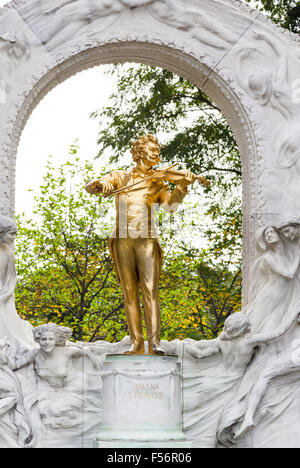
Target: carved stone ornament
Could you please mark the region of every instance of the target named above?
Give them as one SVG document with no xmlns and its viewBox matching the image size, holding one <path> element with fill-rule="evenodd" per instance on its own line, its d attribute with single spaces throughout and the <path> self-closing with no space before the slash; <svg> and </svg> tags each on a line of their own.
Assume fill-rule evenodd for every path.
<svg viewBox="0 0 300 468">
<path fill-rule="evenodd" d="M 163 67 L 184 77 L 207 93 L 222 111 L 235 134 L 241 154 L 243 178 L 243 315 L 249 319 L 248 325 L 231 325 L 239 330 L 244 357 L 224 349 L 236 349 L 236 343 L 224 333 L 217 343 L 209 345 L 211 356 L 202 358 L 198 343 L 163 343 L 168 352 L 182 353 L 188 364 L 184 378 L 185 433 L 195 446 L 277 446 L 284 444 L 299 446 L 299 400 L 298 355 L 299 327 L 295 321 L 298 308 L 299 272 L 297 268 L 299 241 L 297 222 L 291 221 L 300 214 L 299 154 L 300 76 L 300 37 L 282 29 L 240 0 L 14 0 L 0 10 L 0 214 L 14 218 L 16 154 L 22 131 L 32 112 L 43 97 L 58 84 L 82 70 L 105 63 L 140 62 Z M 53 446 L 61 444 L 63 438 L 65 446 L 88 446 L 99 429 L 99 376 L 105 353 L 124 349 L 124 344 L 97 343 L 96 352 L 86 345 L 67 345 L 51 350 L 49 360 L 59 355 L 59 375 L 66 385 L 61 385 L 55 376 L 43 375 L 41 363 L 43 350 L 15 347 L 14 338 L 9 331 L 0 338 L 0 355 L 3 363 L 0 368 L 0 446 Z M 84 419 L 79 432 L 74 424 L 82 414 Z M 71 376 L 65 373 L 66 361 L 71 370 Z M 256 346 L 258 333 L 265 339 Z M 16 312 L 10 299 L 11 318 Z M 87 368 L 85 376 L 78 369 Z M 287 218 L 287 223 L 282 227 L 282 220 Z M 277 337 L 270 341 L 271 332 Z M 13 265 L 12 258 L 4 260 Z M 247 329 L 252 322 L 252 333 Z"/>
</svg>

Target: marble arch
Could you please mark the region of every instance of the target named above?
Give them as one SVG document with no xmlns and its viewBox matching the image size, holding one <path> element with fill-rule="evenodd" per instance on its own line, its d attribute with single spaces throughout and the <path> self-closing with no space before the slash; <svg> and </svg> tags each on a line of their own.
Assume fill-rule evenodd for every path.
<svg viewBox="0 0 300 468">
<path fill-rule="evenodd" d="M 247 289 L 247 279 L 249 262 L 254 253 L 254 232 L 260 225 L 296 215 L 300 212 L 300 186 L 298 182 L 300 167 L 300 131 L 300 66 L 299 37 L 279 28 L 258 12 L 239 0 L 14 0 L 0 10 L 0 213 L 13 217 L 16 155 L 21 133 L 32 111 L 46 94 L 59 83 L 80 71 L 104 63 L 132 61 L 162 66 L 186 78 L 204 90 L 220 107 L 234 131 L 240 148 L 243 170 L 244 252 L 244 293 Z"/>
</svg>

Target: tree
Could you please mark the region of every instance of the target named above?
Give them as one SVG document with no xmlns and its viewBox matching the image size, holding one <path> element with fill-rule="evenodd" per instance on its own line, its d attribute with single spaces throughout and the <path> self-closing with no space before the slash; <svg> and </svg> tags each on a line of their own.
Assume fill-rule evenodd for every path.
<svg viewBox="0 0 300 468">
<path fill-rule="evenodd" d="M 162 310 L 162 336 L 167 340 L 190 338 L 199 340 L 204 339 L 216 338 L 222 329 L 226 318 L 232 313 L 240 310 L 241 304 L 241 272 L 239 266 L 235 272 L 230 271 L 225 264 L 217 266 L 211 262 L 205 250 L 192 249 L 182 246 L 182 250 L 171 255 L 165 260 L 160 287 L 160 295 Z"/>
<path fill-rule="evenodd" d="M 84 190 L 84 182 L 95 176 L 90 164 L 81 165 L 77 153 L 77 148 L 73 146 L 71 150 L 71 161 L 64 164 L 56 171 L 49 162 L 40 195 L 36 197 L 35 221 L 25 221 L 22 216 L 18 219 L 20 227 L 16 251 L 18 275 L 20 279 L 16 294 L 16 305 L 22 316 L 36 325 L 45 322 L 60 323 L 73 328 L 73 339 L 93 341 L 97 339 L 118 340 L 126 331 L 126 322 L 123 312 L 123 302 L 122 295 L 113 270 L 112 260 L 108 251 L 109 213 L 112 202 L 101 198 L 91 198 Z"/>
<path fill-rule="evenodd" d="M 16 293 L 17 308 L 23 317 L 35 325 L 47 322 L 52 322 L 71 327 L 74 340 L 94 341 L 100 339 L 118 341 L 128 334 L 122 292 L 117 281 L 108 249 L 108 236 L 112 228 L 111 216 L 114 212 L 112 200 L 101 197 L 90 197 L 84 190 L 84 181 L 96 177 L 89 163 L 81 163 L 77 155 L 77 148 L 73 146 L 71 150 L 71 160 L 57 169 L 53 168 L 50 161 L 39 193 L 36 197 L 35 221 L 18 218 L 20 228 L 16 248 L 18 276 L 20 280 Z M 162 339 L 189 338 L 212 338 L 217 336 L 226 317 L 240 306 L 240 273 L 238 264 L 234 272 L 228 269 L 228 262 L 221 260 L 217 266 L 209 262 L 209 253 L 203 248 L 192 247 L 193 236 L 197 234 L 197 227 L 193 234 L 190 219 L 197 225 L 199 216 L 199 203 L 186 203 L 177 214 L 171 216 L 161 211 L 157 214 L 165 256 L 160 284 L 160 299 L 162 315 Z"/>
<path fill-rule="evenodd" d="M 111 97 L 111 104 L 91 114 L 92 118 L 99 119 L 100 127 L 98 143 L 99 147 L 98 158 L 109 152 L 111 162 L 122 162 L 124 153 L 130 146 L 130 142 L 143 131 L 158 134 L 164 141 L 162 156 L 163 162 L 177 162 L 196 173 L 203 174 L 210 179 L 212 185 L 204 190 L 205 200 L 202 195 L 202 211 L 206 213 L 207 221 L 206 238 L 210 240 L 212 247 L 211 252 L 221 248 L 225 254 L 232 255 L 233 251 L 240 257 L 241 253 L 241 164 L 236 141 L 229 126 L 217 107 L 201 90 L 181 77 L 162 69 L 143 65 L 135 66 L 117 65 L 107 73 L 117 74 L 118 80 L 117 90 Z"/>
<path fill-rule="evenodd" d="M 245 0 L 249 3 L 254 3 L 259 10 L 263 12 L 267 13 L 274 22 L 291 31 L 295 33 L 300 33 L 300 2 L 296 0 Z"/>
</svg>

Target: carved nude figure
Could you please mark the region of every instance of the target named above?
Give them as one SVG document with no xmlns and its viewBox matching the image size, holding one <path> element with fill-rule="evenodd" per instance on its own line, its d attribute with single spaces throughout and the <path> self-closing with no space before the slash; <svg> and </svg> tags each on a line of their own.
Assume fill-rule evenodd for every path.
<svg viewBox="0 0 300 468">
<path fill-rule="evenodd" d="M 59 2 L 51 0 L 46 8 L 43 12 L 44 16 L 44 20 L 41 32 L 41 39 L 50 51 L 58 48 L 67 41 L 77 36 L 87 26 L 98 19 L 111 16 L 118 14 L 122 10 L 122 6 L 119 1 L 113 0 L 66 0 Z"/>
<path fill-rule="evenodd" d="M 56 388 L 66 387 L 72 380 L 74 376 L 73 368 L 74 360 L 79 357 L 83 357 L 83 349 L 73 346 L 66 346 L 66 342 L 72 336 L 72 330 L 66 327 L 62 327 L 54 324 L 46 324 L 38 326 L 33 330 L 35 341 L 39 344 L 40 349 L 28 351 L 21 357 L 16 359 L 15 370 L 19 369 L 31 363 L 33 363 L 35 373 L 41 380 L 45 380 L 52 386 Z"/>
<path fill-rule="evenodd" d="M 267 334 L 251 334 L 251 324 L 248 317 L 242 313 L 235 313 L 226 320 L 222 334 L 215 340 L 205 340 L 196 342 L 192 340 L 184 340 L 184 355 L 187 360 L 189 355 L 198 360 L 197 368 L 190 358 L 184 369 L 184 393 L 185 397 L 184 404 L 184 424 L 187 435 L 192 441 L 197 441 L 197 446 L 213 448 L 216 446 L 216 437 L 220 419 L 224 409 L 235 394 L 250 364 L 256 355 L 256 351 L 259 346 L 277 338 L 284 333 L 291 326 L 292 322 L 284 324 L 274 332 Z"/>
<path fill-rule="evenodd" d="M 244 89 L 250 92 L 253 98 L 257 100 L 262 106 L 266 106 L 270 104 L 274 109 L 279 111 L 284 117 L 289 119 L 292 115 L 292 104 L 288 81 L 288 60 L 286 55 L 283 55 L 276 43 L 270 39 L 267 35 L 253 31 L 256 46 L 247 47 L 242 49 L 238 52 L 237 69 L 237 76 L 241 83 Z M 251 74 L 246 77 L 243 68 L 243 63 L 251 58 L 255 54 L 260 53 L 260 49 L 259 40 L 261 45 L 266 44 L 271 48 L 275 56 L 275 64 L 272 72 L 263 68 L 253 70 Z"/>
<path fill-rule="evenodd" d="M 269 226 L 258 231 L 255 238 L 257 248 L 259 255 L 250 268 L 249 283 L 250 287 L 249 291 L 248 302 L 244 310 L 253 324 L 253 328 L 255 332 L 267 331 L 276 328 L 283 320 L 288 319 L 289 313 L 293 313 L 293 307 L 298 300 L 299 292 L 297 276 L 299 272 L 300 258 L 300 250 L 297 244 L 287 241 L 276 226 Z"/>
<path fill-rule="evenodd" d="M 232 315 L 225 321 L 223 332 L 216 340 L 205 340 L 197 342 L 193 344 L 189 343 L 185 345 L 185 352 L 199 359 L 207 358 L 219 353 L 222 355 L 222 361 L 226 370 L 230 372 L 242 374 L 245 372 L 255 353 L 257 346 L 270 342 L 285 334 L 291 327 L 296 320 L 295 314 L 289 322 L 285 322 L 274 331 L 268 333 L 258 334 L 251 333 L 251 322 L 247 316 L 240 312 Z"/>
<path fill-rule="evenodd" d="M 147 10 L 158 20 L 180 30 L 191 31 L 191 35 L 197 40 L 214 48 L 226 49 L 232 42 L 232 33 L 212 18 L 205 13 L 205 8 L 201 13 L 193 8 L 188 11 L 184 6 L 175 5 L 172 0 L 157 0 Z"/>
<path fill-rule="evenodd" d="M 11 338 L 16 344 L 18 343 L 28 348 L 32 348 L 36 347 L 33 338 L 32 331 L 32 327 L 29 323 L 22 320 L 18 315 L 15 306 L 14 293 L 17 283 L 17 278 L 14 255 L 11 245 L 15 239 L 17 231 L 17 225 L 10 219 L 0 215 L 0 337 L 7 336 Z"/>
<path fill-rule="evenodd" d="M 247 404 L 245 413 L 234 431 L 234 438 L 236 439 L 242 436 L 254 426 L 254 418 L 261 402 L 268 388 L 274 380 L 280 377 L 290 375 L 294 373 L 300 373 L 300 367 L 299 350 L 297 350 L 292 345 L 292 348 L 285 349 L 278 355 L 274 358 L 267 361 L 261 372 L 257 377 L 257 380 L 255 384 L 252 388 L 247 398 Z M 261 417 L 266 413 L 267 409 L 265 407 L 259 416 Z M 300 316 L 298 316 L 298 324 L 299 320 Z"/>
</svg>

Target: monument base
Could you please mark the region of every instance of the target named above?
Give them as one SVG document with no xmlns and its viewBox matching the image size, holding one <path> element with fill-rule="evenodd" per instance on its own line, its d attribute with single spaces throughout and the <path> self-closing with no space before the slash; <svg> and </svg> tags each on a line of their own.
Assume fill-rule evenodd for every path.
<svg viewBox="0 0 300 468">
<path fill-rule="evenodd" d="M 187 440 L 182 430 L 182 385 L 181 364 L 178 360 L 178 356 L 126 355 L 107 355 L 102 374 L 103 382 L 103 403 L 102 428 L 94 443 L 94 448 L 190 448 L 191 444 Z"/>
</svg>

